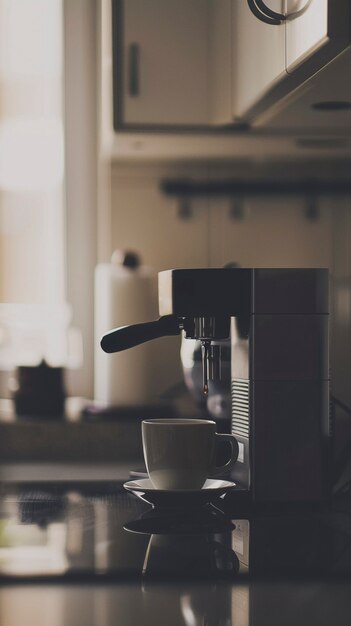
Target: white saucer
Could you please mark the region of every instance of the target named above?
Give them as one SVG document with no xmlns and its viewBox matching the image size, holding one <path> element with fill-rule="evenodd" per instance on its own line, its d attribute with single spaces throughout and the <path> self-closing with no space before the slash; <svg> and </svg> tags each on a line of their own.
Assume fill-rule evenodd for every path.
<svg viewBox="0 0 351 626">
<path fill-rule="evenodd" d="M 177 507 L 181 506 L 192 507 L 196 507 L 216 502 L 219 498 L 223 498 L 229 490 L 236 488 L 236 484 L 229 481 L 214 479 L 207 479 L 202 489 L 191 490 L 193 489 L 172 490 L 156 489 L 153 485 L 150 479 L 139 479 L 124 483 L 124 488 L 154 506 L 165 507 Z"/>
</svg>

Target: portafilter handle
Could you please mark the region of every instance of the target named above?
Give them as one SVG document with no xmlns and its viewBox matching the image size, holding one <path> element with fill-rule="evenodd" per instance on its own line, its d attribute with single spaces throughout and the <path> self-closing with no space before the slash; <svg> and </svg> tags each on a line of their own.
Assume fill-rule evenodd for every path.
<svg viewBox="0 0 351 626">
<path fill-rule="evenodd" d="M 113 353 L 125 350 L 136 346 L 151 340 L 165 336 L 171 336 L 180 334 L 182 327 L 181 321 L 175 316 L 170 315 L 162 317 L 155 321 L 120 327 L 110 331 L 102 337 L 100 344 L 104 352 L 109 353 Z"/>
</svg>

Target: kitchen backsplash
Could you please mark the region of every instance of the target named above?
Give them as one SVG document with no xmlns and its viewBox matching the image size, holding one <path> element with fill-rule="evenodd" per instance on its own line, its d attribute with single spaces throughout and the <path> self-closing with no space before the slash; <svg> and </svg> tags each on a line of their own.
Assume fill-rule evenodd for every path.
<svg viewBox="0 0 351 626">
<path fill-rule="evenodd" d="M 249 266 L 333 266 L 333 208 L 340 203 L 326 199 L 317 200 L 317 215 L 307 216 L 312 200 L 298 197 L 233 199 L 220 197 L 182 199 L 166 196 L 160 189 L 160 181 L 165 178 L 192 178 L 206 180 L 217 175 L 207 166 L 176 166 L 172 167 L 114 165 L 112 177 L 112 229 L 113 247 L 133 247 L 141 252 L 144 262 L 159 270 L 177 266 L 182 267 L 220 266 L 228 262 L 236 262 Z M 184 203 L 191 214 L 183 216 Z M 220 176 L 225 176 L 223 168 Z"/>
</svg>

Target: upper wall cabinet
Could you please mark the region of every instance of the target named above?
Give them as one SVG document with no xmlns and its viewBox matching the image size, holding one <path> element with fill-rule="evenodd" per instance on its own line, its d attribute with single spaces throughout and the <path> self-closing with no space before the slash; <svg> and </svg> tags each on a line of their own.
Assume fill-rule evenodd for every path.
<svg viewBox="0 0 351 626">
<path fill-rule="evenodd" d="M 315 58 L 315 63 L 313 69 L 318 69 L 344 49 L 350 42 L 351 17 L 350 12 L 350 0 L 286 0 L 286 59 L 287 71 L 291 72 L 310 58 Z"/>
<path fill-rule="evenodd" d="M 232 0 L 232 111 L 233 119 L 241 119 L 250 108 L 257 104 L 275 84 L 283 79 L 286 74 L 285 49 L 285 25 L 283 20 L 272 24 L 271 19 L 263 20 L 263 16 L 254 3 L 247 2 L 247 0 Z M 280 14 L 284 11 L 284 0 L 270 0 L 270 8 Z"/>
<path fill-rule="evenodd" d="M 109 0 L 112 4 L 113 84 L 113 117 L 115 130 L 144 130 L 181 127 L 205 129 L 243 123 L 260 124 L 260 116 L 275 107 L 336 56 L 351 43 L 351 0 Z"/>
<path fill-rule="evenodd" d="M 115 39 L 117 46 L 115 54 L 120 57 L 120 62 L 115 65 L 116 72 L 115 79 L 116 96 L 119 100 L 119 121 L 129 125 L 204 124 L 208 123 L 206 62 L 207 54 L 207 11 L 203 9 L 203 0 L 179 0 L 172 2 L 161 0 L 124 0 L 114 3 L 114 21 L 117 29 L 121 24 L 120 39 Z"/>
<path fill-rule="evenodd" d="M 273 107 L 273 115 L 284 106 L 286 98 L 298 89 L 311 77 L 351 44 L 351 4 L 349 0 L 232 0 L 233 32 L 233 117 L 253 123 Z"/>
<path fill-rule="evenodd" d="M 113 37 L 113 56 L 114 128 L 146 128 L 162 126 L 188 126 L 201 127 L 230 121 L 230 45 L 231 39 L 230 20 L 231 0 L 112 0 Z"/>
<path fill-rule="evenodd" d="M 351 81 L 347 80 L 351 66 L 351 0 L 99 0 L 100 34 L 99 42 L 100 66 L 99 133 L 101 154 L 121 158 L 239 158 L 281 155 L 299 157 L 302 149 L 293 136 L 302 131 L 327 133 L 351 127 Z M 328 156 L 317 143 L 315 148 L 309 147 L 311 157 Z M 340 156 L 339 147 L 335 147 L 335 156 Z"/>
<path fill-rule="evenodd" d="M 337 3 L 326 0 L 286 0 L 286 60 L 287 70 L 291 71 L 312 54 L 323 46 L 328 40 L 328 4 L 332 5 L 330 6 L 331 12 Z"/>
</svg>

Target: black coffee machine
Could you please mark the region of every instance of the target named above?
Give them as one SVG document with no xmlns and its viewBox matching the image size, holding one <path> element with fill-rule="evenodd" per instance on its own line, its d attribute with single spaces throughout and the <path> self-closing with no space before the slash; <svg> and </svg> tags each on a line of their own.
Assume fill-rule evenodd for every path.
<svg viewBox="0 0 351 626">
<path fill-rule="evenodd" d="M 264 269 L 224 268 L 220 269 L 182 269 L 159 272 L 159 320 L 113 330 L 103 337 L 101 345 L 106 352 L 120 351 L 157 337 L 179 334 L 183 330 L 187 338 L 198 339 L 202 341 L 204 393 L 208 393 L 208 380 L 220 377 L 220 341 L 231 336 L 231 367 L 232 431 L 239 443 L 239 457 L 231 476 L 240 490 L 244 490 L 253 502 L 285 502 L 316 501 L 328 498 L 330 477 L 331 428 L 329 408 L 328 321 L 328 269 Z"/>
</svg>

